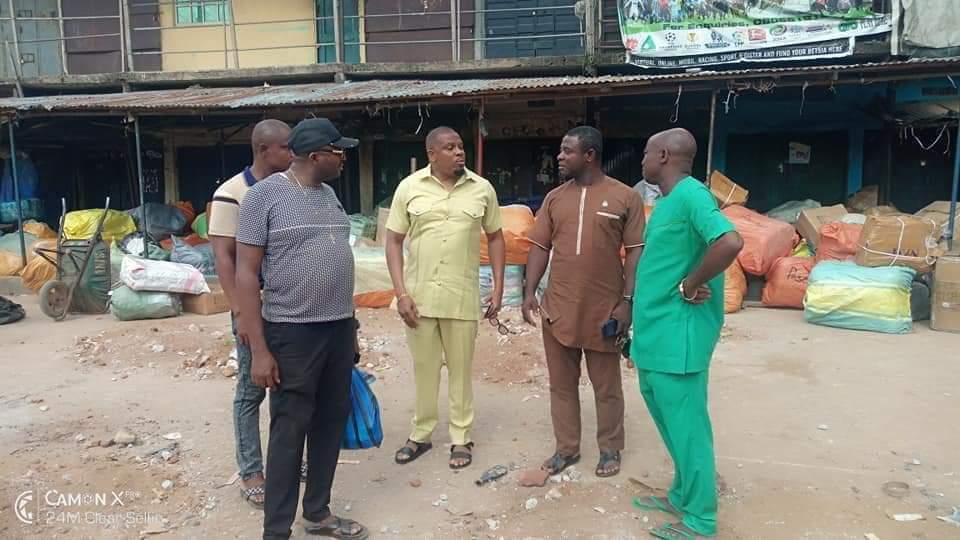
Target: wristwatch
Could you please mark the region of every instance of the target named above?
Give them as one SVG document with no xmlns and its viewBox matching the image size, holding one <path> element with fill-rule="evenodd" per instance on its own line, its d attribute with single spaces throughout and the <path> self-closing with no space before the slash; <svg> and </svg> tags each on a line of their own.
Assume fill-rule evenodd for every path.
<svg viewBox="0 0 960 540">
<path fill-rule="evenodd" d="M 626 295 L 626 294 L 622 296 L 623 300 L 632 305 L 634 300 L 634 295 Z"/>
</svg>

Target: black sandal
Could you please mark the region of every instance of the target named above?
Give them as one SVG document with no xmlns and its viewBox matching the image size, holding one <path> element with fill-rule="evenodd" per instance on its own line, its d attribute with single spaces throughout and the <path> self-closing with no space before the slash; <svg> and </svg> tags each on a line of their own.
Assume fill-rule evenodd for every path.
<svg viewBox="0 0 960 540">
<path fill-rule="evenodd" d="M 618 450 L 613 452 L 601 452 L 598 464 L 595 472 L 597 477 L 606 478 L 615 476 L 620 473 L 621 454 Z M 607 466 L 612 463 L 616 463 L 616 467 L 613 471 L 609 470 Z"/>
<path fill-rule="evenodd" d="M 581 458 L 579 454 L 572 456 L 567 456 L 557 452 L 542 465 L 542 469 L 548 472 L 552 476 L 560 473 L 567 468 L 579 462 Z"/>
<path fill-rule="evenodd" d="M 409 463 L 415 460 L 425 453 L 433 448 L 432 442 L 419 443 L 412 440 L 407 440 L 404 446 L 395 452 L 395 462 L 401 465 Z M 411 443 L 414 447 L 410 448 Z"/>
<path fill-rule="evenodd" d="M 458 470 L 463 469 L 472 464 L 472 449 L 475 443 L 471 442 L 464 445 L 455 445 L 451 446 L 449 462 L 449 467 L 454 470 Z M 458 465 L 453 463 L 454 460 L 466 460 L 463 464 Z M 465 450 L 454 451 L 458 446 L 467 450 Z"/>
<path fill-rule="evenodd" d="M 304 523 L 304 528 L 307 534 L 345 540 L 366 540 L 369 536 L 368 530 L 362 525 L 355 521 L 344 518 L 336 517 L 333 520 L 325 524 L 310 522 Z M 356 532 L 351 534 L 350 531 L 355 524 L 359 528 Z"/>
</svg>

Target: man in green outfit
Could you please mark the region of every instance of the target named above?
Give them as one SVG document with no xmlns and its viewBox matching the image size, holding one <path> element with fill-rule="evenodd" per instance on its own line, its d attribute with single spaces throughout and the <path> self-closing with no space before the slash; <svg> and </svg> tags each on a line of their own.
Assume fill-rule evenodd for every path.
<svg viewBox="0 0 960 540">
<path fill-rule="evenodd" d="M 736 258 L 743 245 L 742 238 L 719 210 L 712 194 L 704 184 L 690 176 L 697 147 L 694 137 L 685 129 L 672 129 L 653 135 L 646 144 L 642 166 L 644 179 L 661 189 L 663 196 L 658 202 L 646 229 L 646 245 L 636 272 L 636 293 L 633 311 L 634 327 L 631 356 L 639 372 L 641 392 L 653 419 L 675 465 L 675 476 L 667 498 L 650 497 L 635 502 L 640 506 L 670 513 L 681 520 L 652 530 L 652 536 L 669 540 L 716 536 L 717 493 L 712 431 L 707 402 L 709 363 L 723 324 L 723 272 Z"/>
</svg>

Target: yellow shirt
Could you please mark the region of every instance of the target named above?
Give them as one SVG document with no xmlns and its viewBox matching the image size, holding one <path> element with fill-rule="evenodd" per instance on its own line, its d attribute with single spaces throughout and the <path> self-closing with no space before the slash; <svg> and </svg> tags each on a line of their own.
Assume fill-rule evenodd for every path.
<svg viewBox="0 0 960 540">
<path fill-rule="evenodd" d="M 447 191 L 440 181 L 432 176 L 429 166 L 403 179 L 395 192 L 386 228 L 394 232 L 408 236 L 410 243 L 404 273 L 407 291 L 416 303 L 418 311 L 422 317 L 467 320 L 480 320 L 479 269 L 481 230 L 489 235 L 501 229 L 501 214 L 495 190 L 487 180 L 468 170 L 458 181 L 452 191 Z"/>
</svg>

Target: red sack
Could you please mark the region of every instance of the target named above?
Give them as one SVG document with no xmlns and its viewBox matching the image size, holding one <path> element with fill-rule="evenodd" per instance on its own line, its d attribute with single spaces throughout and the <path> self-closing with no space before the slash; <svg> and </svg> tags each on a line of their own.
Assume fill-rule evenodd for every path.
<svg viewBox="0 0 960 540">
<path fill-rule="evenodd" d="M 734 225 L 737 231 L 743 237 L 744 245 L 737 259 L 746 273 L 759 276 L 766 275 L 776 260 L 790 255 L 794 246 L 794 237 L 796 232 L 793 226 L 786 222 L 767 217 L 741 206 L 734 205 L 721 210 L 724 214 Z"/>
<path fill-rule="evenodd" d="M 766 282 L 762 294 L 762 304 L 769 307 L 782 307 L 802 309 L 804 296 L 807 288 L 809 275 L 815 263 L 813 259 L 806 257 L 786 257 L 776 260 L 766 278 Z"/>
<path fill-rule="evenodd" d="M 841 261 L 851 259 L 856 255 L 858 247 L 858 241 L 862 231 L 863 225 L 834 222 L 822 226 L 820 232 L 820 238 L 816 252 L 816 262 L 827 260 Z"/>
</svg>

